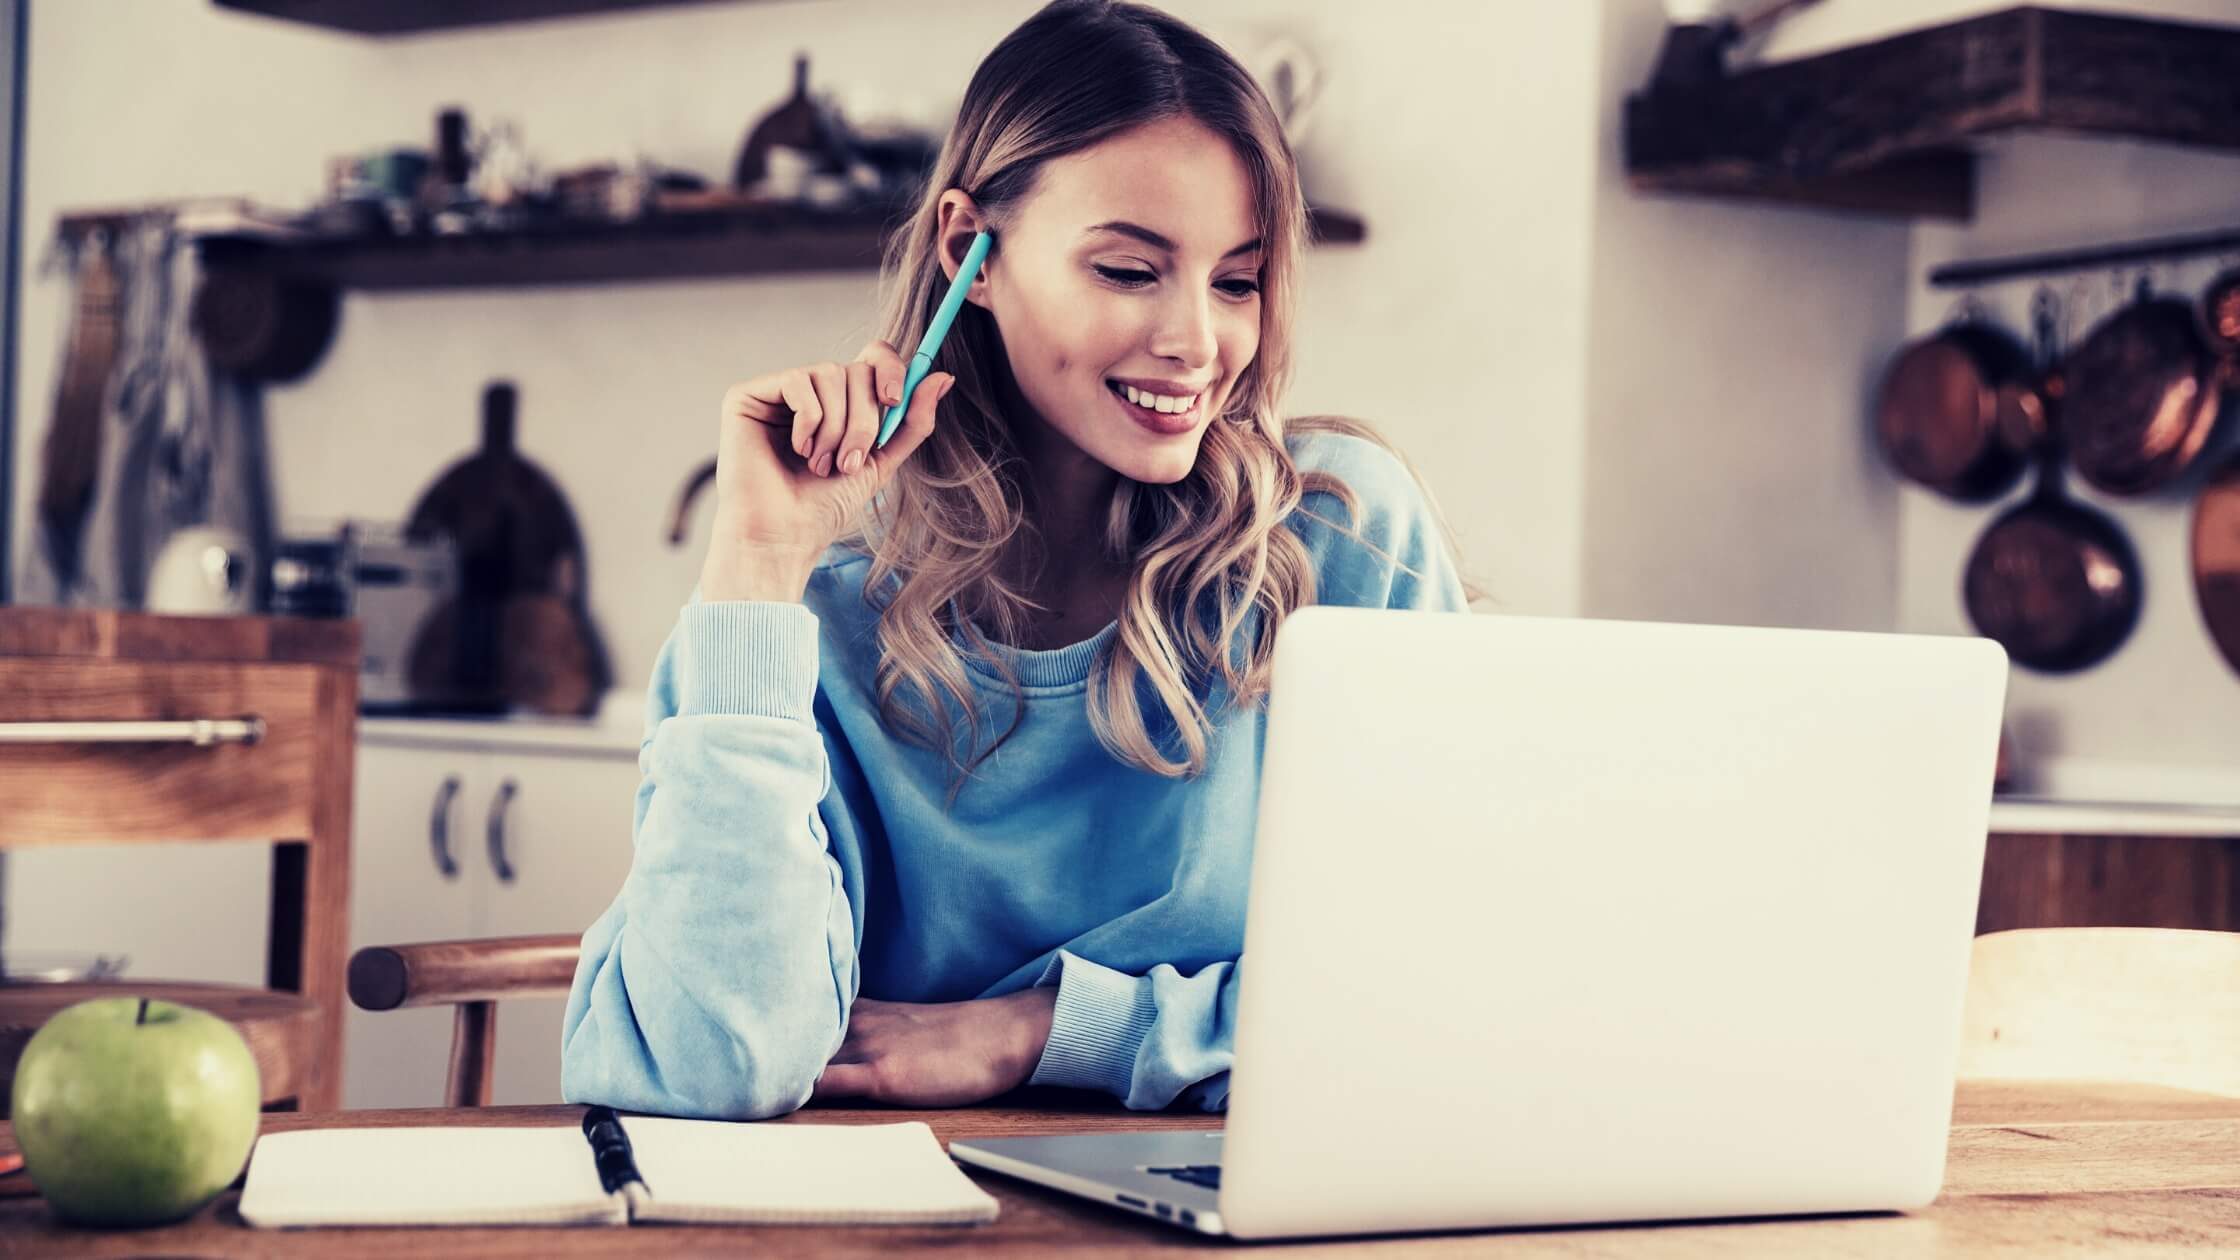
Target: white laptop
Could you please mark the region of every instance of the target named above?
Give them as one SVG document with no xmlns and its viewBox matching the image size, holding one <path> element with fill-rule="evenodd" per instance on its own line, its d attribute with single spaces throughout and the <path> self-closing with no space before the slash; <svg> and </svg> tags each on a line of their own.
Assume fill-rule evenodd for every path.
<svg viewBox="0 0 2240 1260">
<path fill-rule="evenodd" d="M 1294 612 L 1277 637 L 1226 1130 L 955 1140 L 954 1158 L 1206 1232 L 1246 1238 L 1907 1209 L 1933 1200 L 1943 1177 L 1961 1015 L 2008 667 L 2002 648 L 1979 638 L 1320 608 Z"/>
</svg>

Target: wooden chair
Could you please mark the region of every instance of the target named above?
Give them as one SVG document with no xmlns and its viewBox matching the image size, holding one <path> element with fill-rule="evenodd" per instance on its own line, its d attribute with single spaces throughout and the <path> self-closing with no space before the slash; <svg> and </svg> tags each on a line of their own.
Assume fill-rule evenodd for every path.
<svg viewBox="0 0 2240 1260">
<path fill-rule="evenodd" d="M 2016 929 L 1976 937 L 1964 1017 L 1960 1073 L 1963 1077 L 2124 1080 L 2240 1096 L 2240 933 L 2201 930 L 2117 927 Z"/>
<path fill-rule="evenodd" d="M 344 962 L 347 945 L 353 774 L 360 635 L 355 621 L 252 617 L 181 617 L 105 611 L 0 606 L 0 848 L 254 840 L 274 843 L 264 988 L 127 979 L 76 984 L 34 984 L 0 989 L 0 1108 L 4 1105 L 22 1047 L 51 1014 L 86 997 L 130 994 L 180 1001 L 226 1017 L 242 1032 L 259 1064 L 267 1109 L 331 1110 L 340 1106 Z"/>
<path fill-rule="evenodd" d="M 453 1107 L 487 1106 L 491 1103 L 496 1003 L 499 999 L 562 996 L 569 992 L 580 951 L 580 935 L 561 934 L 365 947 L 351 957 L 348 975 L 349 996 L 360 1008 L 371 1011 L 449 1004 L 456 1006 L 453 1040 L 443 1105 Z"/>
</svg>

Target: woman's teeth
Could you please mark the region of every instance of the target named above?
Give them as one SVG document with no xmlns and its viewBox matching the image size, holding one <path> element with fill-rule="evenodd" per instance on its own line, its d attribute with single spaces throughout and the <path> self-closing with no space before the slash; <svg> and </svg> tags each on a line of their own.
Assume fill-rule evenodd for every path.
<svg viewBox="0 0 2240 1260">
<path fill-rule="evenodd" d="M 1198 396 L 1167 396 L 1151 394 L 1122 383 L 1113 382 L 1116 391 L 1129 402 L 1161 413 L 1180 413 L 1188 411 Z"/>
</svg>

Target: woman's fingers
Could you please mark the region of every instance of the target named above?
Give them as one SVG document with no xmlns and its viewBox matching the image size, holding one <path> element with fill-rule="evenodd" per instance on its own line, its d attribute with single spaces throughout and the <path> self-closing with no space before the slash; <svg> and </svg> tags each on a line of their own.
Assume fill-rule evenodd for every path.
<svg viewBox="0 0 2240 1260">
<path fill-rule="evenodd" d="M 812 1098 L 871 1098 L 875 1092 L 876 1082 L 872 1066 L 867 1063 L 833 1063 L 827 1065 L 813 1089 Z"/>
<path fill-rule="evenodd" d="M 873 364 L 857 360 L 846 368 L 849 403 L 847 421 L 837 454 L 836 472 L 851 476 L 860 469 L 880 427 L 883 411 L 877 399 Z"/>
<path fill-rule="evenodd" d="M 857 361 L 872 364 L 877 397 L 882 409 L 899 401 L 907 371 L 907 365 L 897 350 L 882 340 L 874 340 L 866 345 L 857 357 Z"/>
<path fill-rule="evenodd" d="M 821 363 L 806 369 L 822 412 L 822 419 L 815 429 L 810 448 L 805 457 L 811 470 L 821 477 L 830 473 L 848 422 L 849 397 L 846 371 L 838 363 Z"/>
<path fill-rule="evenodd" d="M 807 457 L 816 431 L 823 419 L 823 410 L 806 369 L 795 368 L 781 375 L 782 402 L 793 412 L 789 444 L 798 456 Z"/>
<path fill-rule="evenodd" d="M 910 406 L 903 419 L 885 446 L 873 452 L 870 458 L 882 481 L 889 477 L 934 431 L 938 406 L 955 384 L 954 375 L 943 372 L 929 374 L 921 383 L 911 397 Z"/>
</svg>

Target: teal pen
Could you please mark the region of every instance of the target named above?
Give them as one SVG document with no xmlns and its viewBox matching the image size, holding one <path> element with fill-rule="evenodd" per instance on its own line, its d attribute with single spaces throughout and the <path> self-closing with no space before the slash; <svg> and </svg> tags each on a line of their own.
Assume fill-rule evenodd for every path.
<svg viewBox="0 0 2240 1260">
<path fill-rule="evenodd" d="M 932 369 L 932 362 L 964 301 L 965 296 L 993 244 L 989 231 L 981 230 L 976 235 L 945 296 L 937 309 L 908 365 L 899 401 L 887 410 L 874 446 L 882 448 L 902 421 L 915 390 Z"/>
</svg>

